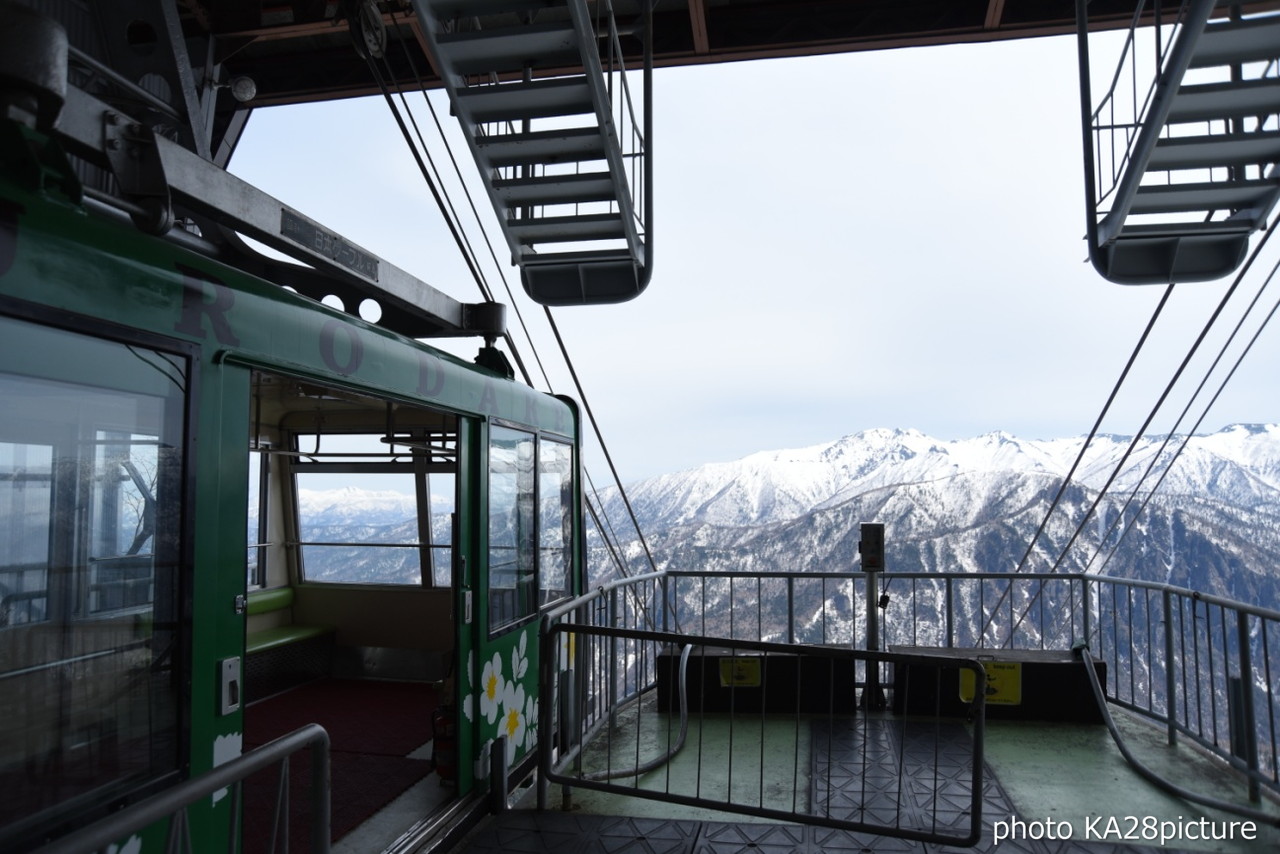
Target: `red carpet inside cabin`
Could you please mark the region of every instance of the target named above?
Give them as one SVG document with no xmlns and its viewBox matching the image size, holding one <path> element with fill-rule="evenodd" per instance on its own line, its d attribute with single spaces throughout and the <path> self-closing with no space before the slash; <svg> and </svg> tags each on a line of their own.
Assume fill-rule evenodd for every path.
<svg viewBox="0 0 1280 854">
<path fill-rule="evenodd" d="M 432 771 L 430 761 L 406 757 L 432 738 L 431 718 L 436 706 L 435 690 L 425 683 L 327 679 L 307 684 L 251 705 L 245 712 L 244 748 L 246 752 L 308 723 L 318 723 L 329 732 L 331 769 L 331 840 L 338 840 Z M 245 781 L 245 853 L 268 850 L 279 776 L 278 769 L 267 769 Z M 306 750 L 294 756 L 290 764 L 290 842 L 295 850 L 308 850 L 310 755 Z"/>
</svg>

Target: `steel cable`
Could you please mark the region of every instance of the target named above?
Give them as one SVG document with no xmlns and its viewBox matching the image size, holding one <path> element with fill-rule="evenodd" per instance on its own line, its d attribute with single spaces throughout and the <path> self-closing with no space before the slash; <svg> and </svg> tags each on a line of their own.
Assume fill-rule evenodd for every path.
<svg viewBox="0 0 1280 854">
<path fill-rule="evenodd" d="M 478 259 L 463 229 L 455 207 L 441 184 L 438 171 L 407 101 L 404 107 L 418 139 L 417 145 L 392 97 L 390 88 L 372 56 L 366 56 L 366 60 L 421 173 L 446 221 L 448 227 L 485 299 L 492 302 L 492 293 L 479 266 Z M 493 243 L 484 226 L 449 143 L 408 48 L 401 39 L 401 43 L 418 87 L 422 92 L 476 222 L 520 323 L 548 390 L 554 393 L 553 387 L 497 258 Z M 595 434 L 651 568 L 657 568 L 590 405 L 554 319 L 548 308 L 546 315 L 580 398 L 592 424 Z M 503 337 L 512 353 L 527 384 L 533 384 L 513 339 L 508 332 Z M 627 576 L 625 565 L 611 545 L 609 550 L 621 574 Z M 591 514 L 603 538 L 608 539 L 608 532 L 600 525 L 594 509 Z"/>
</svg>

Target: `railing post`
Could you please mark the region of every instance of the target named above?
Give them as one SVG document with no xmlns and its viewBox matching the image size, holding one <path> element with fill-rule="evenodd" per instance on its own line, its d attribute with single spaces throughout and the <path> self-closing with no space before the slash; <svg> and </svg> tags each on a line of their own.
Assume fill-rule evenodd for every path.
<svg viewBox="0 0 1280 854">
<path fill-rule="evenodd" d="M 1174 669 L 1174 643 L 1172 621 L 1172 592 L 1166 588 L 1162 590 L 1162 607 L 1165 628 L 1164 639 L 1166 709 L 1167 741 L 1170 746 L 1174 746 L 1177 742 L 1176 711 L 1176 675 Z"/>
<path fill-rule="evenodd" d="M 670 614 L 671 604 L 668 577 L 664 575 L 658 582 L 662 601 L 661 611 L 663 631 L 667 632 L 671 631 L 670 620 Z"/>
<path fill-rule="evenodd" d="M 787 636 L 789 644 L 795 644 L 795 622 L 794 599 L 794 577 L 789 576 L 785 579 L 787 584 Z"/>
<path fill-rule="evenodd" d="M 550 622 L 544 620 L 539 627 L 539 684 L 545 687 L 550 693 L 543 696 L 539 706 L 538 735 L 539 772 L 537 776 L 537 807 L 539 811 L 546 811 L 549 791 L 549 782 L 546 775 L 552 766 L 553 735 L 556 731 L 552 716 L 558 712 L 561 700 L 555 676 L 559 663 L 550 661 L 557 652 L 551 642 Z"/>
<path fill-rule="evenodd" d="M 609 673 L 609 714 L 610 726 L 616 726 L 618 676 L 617 671 L 618 649 L 618 637 L 611 637 L 609 643 L 608 669 Z M 618 600 L 620 588 L 615 588 L 610 591 L 610 615 L 608 625 L 611 629 L 618 626 Z"/>
<path fill-rule="evenodd" d="M 312 825 L 311 829 L 313 850 L 317 852 L 325 852 L 329 851 L 331 826 L 330 769 L 329 741 L 327 736 L 322 740 L 312 741 L 310 746 L 311 760 L 311 797 Z"/>
<path fill-rule="evenodd" d="M 946 648 L 954 648 L 955 643 L 954 634 L 954 597 L 953 580 L 949 575 L 945 580 L 945 616 Z"/>
<path fill-rule="evenodd" d="M 1256 802 L 1260 799 L 1260 789 L 1258 779 L 1258 750 L 1255 711 L 1254 706 L 1253 671 L 1250 641 L 1248 627 L 1248 615 L 1242 611 L 1236 610 L 1237 636 L 1239 648 L 1240 687 L 1240 728 L 1244 731 L 1240 733 L 1239 745 L 1243 753 L 1240 757 L 1245 761 L 1249 771 L 1248 791 L 1250 800 Z M 1232 716 L 1233 723 L 1236 716 Z"/>
<path fill-rule="evenodd" d="M 1090 597 L 1089 595 L 1090 583 L 1088 575 L 1081 575 L 1081 584 L 1082 620 L 1083 642 L 1087 645 L 1092 645 L 1092 626 Z"/>
</svg>

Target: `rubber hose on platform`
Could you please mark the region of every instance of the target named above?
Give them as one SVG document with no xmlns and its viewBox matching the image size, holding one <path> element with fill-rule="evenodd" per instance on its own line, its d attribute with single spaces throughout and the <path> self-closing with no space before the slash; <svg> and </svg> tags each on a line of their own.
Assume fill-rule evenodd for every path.
<svg viewBox="0 0 1280 854">
<path fill-rule="evenodd" d="M 628 770 L 599 772 L 584 775 L 585 780 L 602 781 L 626 777 L 638 776 L 666 764 L 683 748 L 687 736 L 688 726 L 688 696 L 686 680 L 687 662 L 693 645 L 685 645 L 682 651 L 680 660 L 679 675 L 680 732 L 676 742 L 665 755 Z"/>
</svg>

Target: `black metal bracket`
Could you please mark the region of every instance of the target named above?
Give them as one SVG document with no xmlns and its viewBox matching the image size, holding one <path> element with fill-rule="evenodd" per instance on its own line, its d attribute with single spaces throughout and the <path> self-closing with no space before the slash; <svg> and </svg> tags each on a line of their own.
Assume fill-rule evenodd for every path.
<svg viewBox="0 0 1280 854">
<path fill-rule="evenodd" d="M 175 220 L 170 190 L 156 143 L 156 138 L 152 129 L 113 110 L 106 110 L 102 116 L 102 149 L 111 172 L 125 198 L 138 208 L 131 212 L 135 224 L 144 231 L 154 234 L 164 234 L 173 227 Z"/>
</svg>

